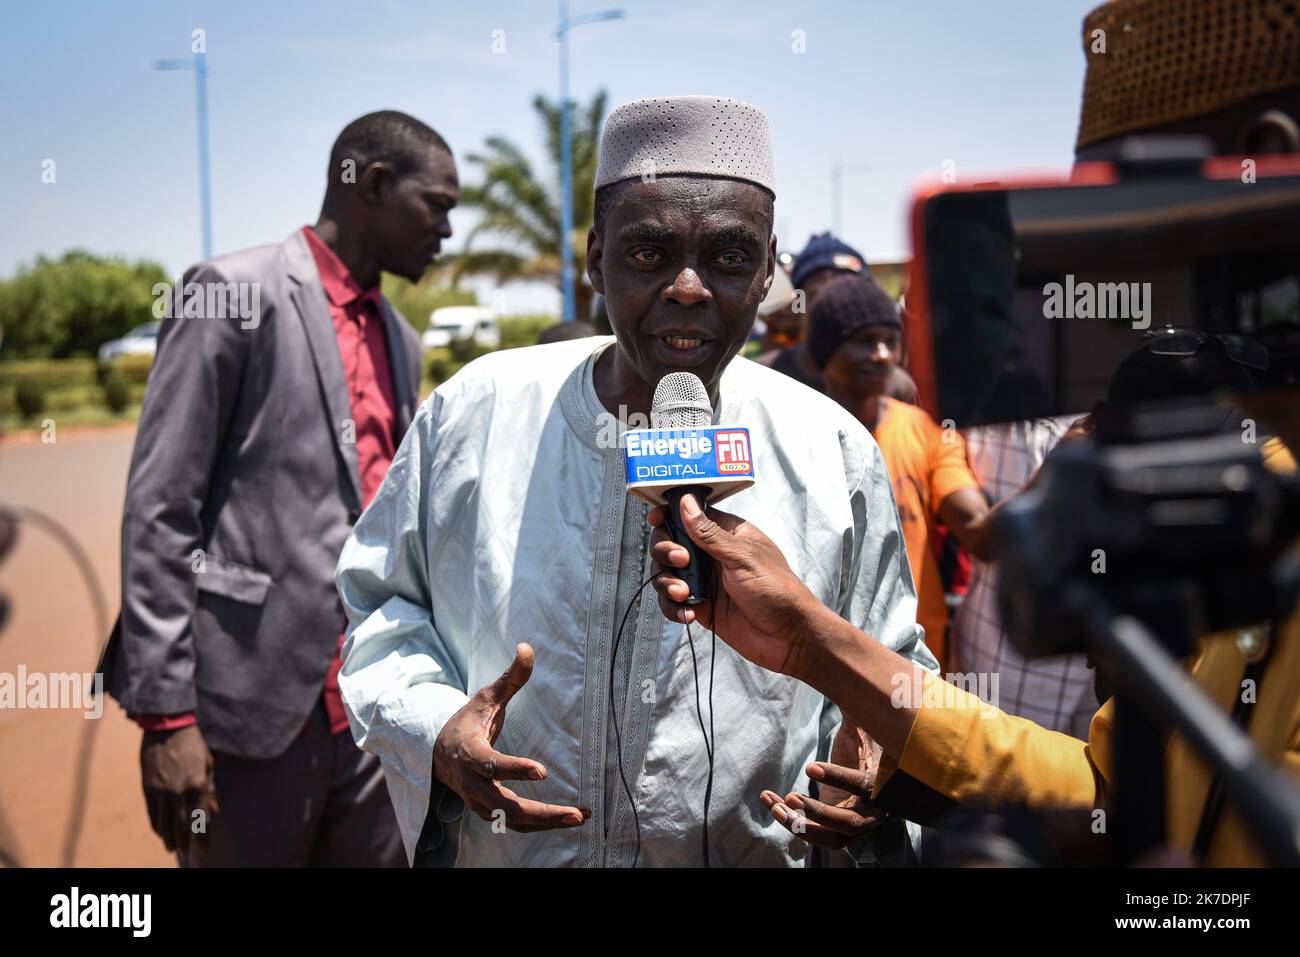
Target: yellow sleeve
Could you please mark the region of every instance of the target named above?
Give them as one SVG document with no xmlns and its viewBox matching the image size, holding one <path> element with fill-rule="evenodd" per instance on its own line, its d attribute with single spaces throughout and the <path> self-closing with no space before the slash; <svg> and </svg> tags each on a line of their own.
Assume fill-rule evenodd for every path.
<svg viewBox="0 0 1300 957">
<path fill-rule="evenodd" d="M 1296 462 L 1290 450 L 1279 439 L 1275 437 L 1268 440 L 1261 448 L 1261 457 L 1266 467 L 1279 474 L 1290 475 L 1296 472 Z"/>
<path fill-rule="evenodd" d="M 928 672 L 924 674 L 921 706 L 896 766 L 933 789 L 958 802 L 999 803 L 1024 803 L 1030 806 L 1099 806 L 1105 800 L 1105 775 L 1109 762 L 1110 717 L 1106 706 L 1093 718 L 1089 743 L 1007 714 Z"/>
</svg>

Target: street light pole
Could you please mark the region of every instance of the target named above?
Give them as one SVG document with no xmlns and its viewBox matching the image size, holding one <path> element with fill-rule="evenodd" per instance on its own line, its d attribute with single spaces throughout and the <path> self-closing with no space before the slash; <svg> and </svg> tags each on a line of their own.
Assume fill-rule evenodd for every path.
<svg viewBox="0 0 1300 957">
<path fill-rule="evenodd" d="M 572 322 L 576 317 L 576 304 L 574 287 L 574 258 L 572 246 L 573 216 L 571 120 L 570 110 L 567 0 L 559 0 L 559 29 L 557 34 L 560 48 L 559 53 L 561 112 L 560 123 L 562 216 L 561 229 L 563 321 Z"/>
<path fill-rule="evenodd" d="M 155 61 L 154 68 L 161 71 L 180 70 L 193 70 L 196 77 L 196 101 L 202 254 L 204 260 L 212 259 L 212 241 L 209 146 L 207 106 L 207 77 L 206 52 L 195 51 L 192 60 L 174 59 Z"/>
<path fill-rule="evenodd" d="M 208 126 L 206 52 L 194 53 L 194 68 L 196 79 L 196 104 L 198 139 L 201 215 L 203 254 L 205 260 L 211 259 L 213 254 L 210 188 L 210 165 Z"/>
<path fill-rule="evenodd" d="M 569 63 L 568 34 L 574 28 L 583 24 L 623 18 L 623 10 L 612 10 L 569 18 L 567 0 L 559 0 L 557 34 L 559 50 L 561 186 L 561 237 L 563 312 L 563 321 L 568 322 L 576 320 L 575 271 L 572 236 L 574 226 L 572 172 L 571 111 L 569 87 Z"/>
</svg>

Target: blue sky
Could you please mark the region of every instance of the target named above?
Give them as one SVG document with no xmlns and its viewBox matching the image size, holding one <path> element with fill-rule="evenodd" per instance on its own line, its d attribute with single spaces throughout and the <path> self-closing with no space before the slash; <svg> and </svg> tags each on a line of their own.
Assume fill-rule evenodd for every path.
<svg viewBox="0 0 1300 957">
<path fill-rule="evenodd" d="M 477 149 L 488 135 L 504 134 L 538 157 L 541 135 L 530 102 L 535 93 L 558 94 L 553 0 L 465 3 L 370 0 L 366 2 L 79 2 L 7 5 L 0 17 L 0 122 L 6 141 L 0 152 L 0 278 L 42 253 L 56 255 L 71 247 L 158 259 L 174 274 L 200 256 L 193 75 L 150 69 L 155 58 L 188 56 L 192 29 L 207 31 L 215 247 L 217 253 L 280 239 L 318 213 L 329 144 L 346 121 L 375 108 L 403 109 L 433 124 L 460 154 Z M 869 164 L 844 176 L 843 233 L 871 258 L 907 251 L 907 201 L 916 178 L 951 158 L 959 171 L 1066 170 L 1071 160 L 1083 78 L 1082 17 L 1098 0 L 929 0 L 789 3 L 625 0 L 625 20 L 584 26 L 572 34 L 572 90 L 582 100 L 604 86 L 614 104 L 644 96 L 706 93 L 745 98 L 768 111 L 774 135 L 778 187 L 777 226 L 782 248 L 795 248 L 831 223 L 830 165 L 837 152 L 844 164 Z M 603 0 L 573 0 L 574 15 L 615 6 Z M 56 161 L 56 183 L 41 183 L 42 161 Z M 453 227 L 463 237 L 473 213 L 454 213 Z M 504 30 L 505 54 L 491 51 L 494 30 Z M 806 53 L 792 51 L 795 30 L 802 30 Z"/>
</svg>

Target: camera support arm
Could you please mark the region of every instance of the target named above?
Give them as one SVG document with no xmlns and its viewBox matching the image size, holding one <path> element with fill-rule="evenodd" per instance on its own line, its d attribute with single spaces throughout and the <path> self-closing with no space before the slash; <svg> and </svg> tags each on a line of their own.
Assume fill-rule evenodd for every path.
<svg viewBox="0 0 1300 957">
<path fill-rule="evenodd" d="M 1122 699 L 1141 711 L 1154 728 L 1173 728 L 1182 734 L 1208 766 L 1221 777 L 1229 799 L 1238 806 L 1265 853 L 1283 866 L 1300 866 L 1300 788 L 1279 770 L 1204 692 L 1140 621 L 1128 615 L 1114 615 L 1103 592 L 1084 581 L 1075 580 L 1067 586 L 1062 596 L 1068 611 L 1086 626 L 1093 648 L 1116 661 L 1115 675 Z M 1127 863 L 1146 848 L 1120 847 Z M 1125 768 L 1117 768 L 1117 789 L 1121 794 L 1125 786 Z"/>
</svg>

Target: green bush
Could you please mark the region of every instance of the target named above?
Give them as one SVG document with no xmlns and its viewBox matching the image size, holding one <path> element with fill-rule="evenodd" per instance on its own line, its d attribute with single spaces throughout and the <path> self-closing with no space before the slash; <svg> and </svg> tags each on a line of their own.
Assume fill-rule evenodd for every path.
<svg viewBox="0 0 1300 957">
<path fill-rule="evenodd" d="M 3 330 L 6 355 L 16 358 L 64 358 L 93 355 L 104 341 L 122 336 L 134 326 L 154 320 L 155 286 L 168 280 L 162 266 L 150 261 L 128 262 L 122 259 L 96 256 L 76 249 L 55 260 L 40 255 L 32 266 L 20 269 L 12 279 L 0 281 L 0 326 Z"/>
<path fill-rule="evenodd" d="M 120 376 L 132 385 L 143 386 L 147 383 L 153 360 L 151 355 L 127 355 L 117 357 L 106 363 L 96 363 L 95 372 L 96 381 L 101 388 L 105 386 L 110 378 L 115 375 Z"/>
<path fill-rule="evenodd" d="M 451 357 L 458 363 L 462 365 L 466 364 L 474 359 L 495 351 L 491 347 L 483 345 L 471 337 L 453 339 L 450 345 Z"/>
<path fill-rule="evenodd" d="M 17 360 L 0 362 L 0 389 L 13 388 L 24 382 L 33 382 L 45 388 L 47 392 L 68 388 L 97 386 L 96 363 L 91 359 L 70 359 L 66 360 Z"/>
<path fill-rule="evenodd" d="M 33 419 L 44 411 L 46 404 L 46 389 L 36 381 L 23 381 L 18 384 L 15 390 L 15 400 L 19 411 L 25 419 Z"/>
<path fill-rule="evenodd" d="M 525 314 L 503 318 L 499 320 L 502 348 L 512 348 L 536 344 L 538 334 L 544 329 L 558 321 L 559 317 L 547 314 Z"/>
<path fill-rule="evenodd" d="M 108 375 L 104 385 L 103 392 L 105 405 L 115 414 L 120 415 L 129 407 L 131 400 L 131 388 L 129 383 L 123 375 L 115 370 Z"/>
<path fill-rule="evenodd" d="M 458 370 L 459 366 L 447 353 L 445 349 L 437 349 L 430 352 L 426 366 L 427 377 L 435 387 L 448 379 Z"/>
<path fill-rule="evenodd" d="M 142 386 L 147 383 L 153 360 L 151 355 L 128 355 L 115 358 L 111 364 L 113 371 L 119 374 L 129 383 Z"/>
<path fill-rule="evenodd" d="M 37 388 L 43 392 L 45 410 L 62 416 L 71 411 L 103 408 L 103 389 L 110 376 L 116 373 L 126 379 L 134 401 L 138 401 L 144 389 L 137 370 L 128 370 L 130 375 L 124 375 L 115 364 L 101 367 L 92 359 L 71 359 L 67 360 L 18 360 L 0 363 L 0 416 L 21 415 L 16 393 L 20 387 Z"/>
<path fill-rule="evenodd" d="M 101 400 L 102 389 L 94 386 L 77 386 L 47 392 L 47 408 L 50 413 L 61 415 L 80 409 L 97 406 Z"/>
</svg>

